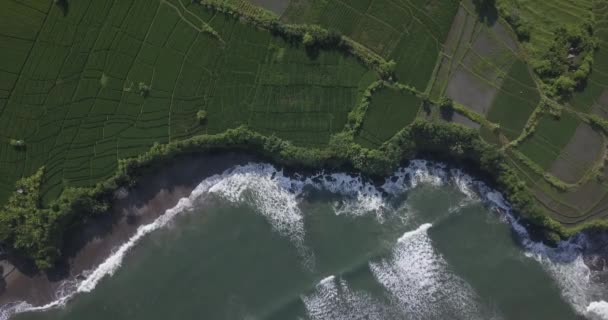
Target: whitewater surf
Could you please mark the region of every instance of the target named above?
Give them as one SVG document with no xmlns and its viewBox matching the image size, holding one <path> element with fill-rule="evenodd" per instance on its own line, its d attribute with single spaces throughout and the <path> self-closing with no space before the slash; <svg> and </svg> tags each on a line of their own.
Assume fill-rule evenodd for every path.
<svg viewBox="0 0 608 320">
<path fill-rule="evenodd" d="M 35 313 L 61 310 L 88 295 L 94 296 L 100 283 L 111 280 L 129 264 L 122 266 L 125 258 L 159 230 L 165 230 L 168 225 L 177 224 L 171 232 L 180 232 L 179 216 L 207 215 L 205 204 L 216 203 L 234 207 L 246 207 L 245 211 L 260 217 L 279 238 L 285 240 L 295 251 L 301 274 L 322 279 L 308 287 L 293 288 L 297 301 L 275 307 L 293 315 L 300 313 L 310 319 L 473 319 L 505 319 L 504 306 L 487 302 L 477 287 L 455 270 L 448 254 L 439 252 L 432 234 L 435 227 L 448 228 L 446 220 L 462 214 L 472 205 L 485 209 L 515 234 L 523 256 L 546 272 L 559 288 L 559 295 L 580 317 L 608 320 L 608 291 L 603 283 L 592 276 L 594 272 L 583 262 L 587 240 L 583 234 L 552 248 L 534 241 L 512 213 L 509 205 L 498 192 L 459 170 L 441 163 L 414 160 L 406 167 L 400 168 L 381 184 L 371 182 L 361 176 L 342 173 L 320 173 L 309 176 L 294 174 L 289 175 L 269 164 L 255 163 L 235 167 L 205 179 L 189 195 L 150 224 L 142 225 L 130 239 L 118 247 L 103 263 L 83 274 L 81 278 L 64 281 L 53 302 L 38 307 L 21 300 L 1 307 L 0 319 L 4 320 L 18 314 L 35 317 Z M 318 215 L 309 212 L 311 207 L 318 211 L 329 210 L 342 221 L 357 223 L 362 219 L 372 219 L 376 229 L 395 235 L 381 239 L 366 255 L 353 256 L 351 265 L 338 268 L 327 262 L 327 258 L 311 239 L 328 232 L 322 229 L 310 230 Z M 420 209 L 410 198 L 417 192 L 429 198 L 427 206 L 432 207 L 433 194 L 440 191 L 451 205 L 445 210 Z M 234 318 L 255 318 L 250 306 L 242 306 L 243 312 Z M 350 274 L 364 274 L 358 281 L 366 284 L 357 286 Z M 70 318 L 68 310 L 66 315 L 58 314 L 56 319 Z M 325 268 L 333 274 L 324 274 Z"/>
</svg>

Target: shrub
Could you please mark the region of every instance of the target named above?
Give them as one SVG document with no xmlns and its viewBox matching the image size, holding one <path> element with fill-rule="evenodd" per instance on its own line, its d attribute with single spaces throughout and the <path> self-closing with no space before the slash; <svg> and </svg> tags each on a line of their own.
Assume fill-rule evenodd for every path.
<svg viewBox="0 0 608 320">
<path fill-rule="evenodd" d="M 315 40 L 313 36 L 309 33 L 305 33 L 302 39 L 302 43 L 306 46 L 310 46 L 314 45 Z"/>
<path fill-rule="evenodd" d="M 443 118 L 447 120 L 451 120 L 453 116 L 455 109 L 454 111 L 454 106 L 453 101 L 449 98 L 444 96 L 439 99 L 438 104 L 439 104 L 440 112 Z"/>
<path fill-rule="evenodd" d="M 207 121 L 207 112 L 204 110 L 200 110 L 196 113 L 196 117 L 199 122 L 199 123 L 203 123 Z"/>
<path fill-rule="evenodd" d="M 10 141 L 10 145 L 14 148 L 19 150 L 24 149 L 26 148 L 26 144 L 24 140 L 11 139 Z"/>
<path fill-rule="evenodd" d="M 146 98 L 149 96 L 150 92 L 150 86 L 145 84 L 146 83 L 140 82 L 138 86 L 140 95 L 145 98 Z"/>
</svg>

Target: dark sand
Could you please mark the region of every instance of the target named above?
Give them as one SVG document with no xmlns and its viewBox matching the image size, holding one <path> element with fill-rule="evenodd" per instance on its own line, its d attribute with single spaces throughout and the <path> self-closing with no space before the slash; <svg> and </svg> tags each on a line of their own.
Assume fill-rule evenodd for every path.
<svg viewBox="0 0 608 320">
<path fill-rule="evenodd" d="M 66 280 L 77 279 L 82 272 L 92 269 L 101 263 L 118 247 L 129 239 L 141 225 L 150 223 L 167 210 L 175 206 L 180 198 L 187 197 L 202 180 L 212 175 L 221 173 L 233 166 L 254 161 L 254 157 L 238 153 L 224 153 L 219 154 L 184 157 L 163 169 L 143 177 L 135 188 L 116 201 L 108 214 L 91 220 L 80 230 L 68 237 L 67 246 L 64 250 L 65 260 L 56 268 L 46 273 L 34 272 L 30 265 L 14 261 L 2 261 L 0 265 L 2 269 L 3 281 L 0 285 L 0 306 L 11 302 L 26 301 L 34 305 L 43 305 L 54 300 L 59 285 Z"/>
</svg>

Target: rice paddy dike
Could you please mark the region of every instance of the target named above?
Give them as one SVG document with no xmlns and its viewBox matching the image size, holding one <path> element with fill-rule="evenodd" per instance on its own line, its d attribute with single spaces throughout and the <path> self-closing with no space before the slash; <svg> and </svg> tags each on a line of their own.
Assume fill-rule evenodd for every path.
<svg viewBox="0 0 608 320">
<path fill-rule="evenodd" d="M 544 238 L 555 240 L 585 229 L 608 227 L 607 143 L 608 123 L 608 2 L 604 0 L 577 0 L 577 6 L 568 1 L 537 2 L 518 0 L 492 1 L 464 0 L 263 0 L 119 0 L 30 0 L 4 2 L 0 11 L 0 200 L 0 240 L 9 251 L 33 260 L 39 268 L 49 268 L 60 255 L 64 234 L 93 215 L 105 213 L 118 191 L 133 186 L 146 171 L 159 170 L 178 155 L 243 148 L 285 166 L 299 168 L 350 168 L 373 177 L 386 176 L 404 161 L 423 154 L 475 168 L 479 174 L 501 190 L 521 216 L 544 230 Z M 557 97 L 535 64 L 556 37 L 553 28 L 591 24 L 597 46 L 592 53 L 594 65 L 585 83 L 566 97 Z M 529 34 L 522 40 L 522 24 Z"/>
</svg>

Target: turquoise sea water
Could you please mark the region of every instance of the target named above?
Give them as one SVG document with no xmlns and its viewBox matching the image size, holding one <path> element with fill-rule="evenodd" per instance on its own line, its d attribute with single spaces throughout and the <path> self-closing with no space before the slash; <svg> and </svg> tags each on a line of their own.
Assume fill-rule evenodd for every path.
<svg viewBox="0 0 608 320">
<path fill-rule="evenodd" d="M 531 241 L 525 230 L 508 214 L 508 207 L 498 194 L 460 172 L 424 162 L 415 162 L 380 185 L 374 185 L 344 174 L 322 175 L 314 177 L 288 177 L 270 165 L 260 164 L 244 166 L 205 180 L 192 195 L 153 224 L 140 228 L 140 232 L 83 281 L 67 284 L 55 305 L 16 315 L 14 319 L 55 319 L 59 320 L 138 319 L 446 319 L 606 319 L 608 290 L 601 280 L 600 271 L 591 271 L 583 261 L 584 238 L 579 238 L 553 249 Z M 32 308 L 24 304 L 15 309 L 22 311 Z"/>
</svg>

